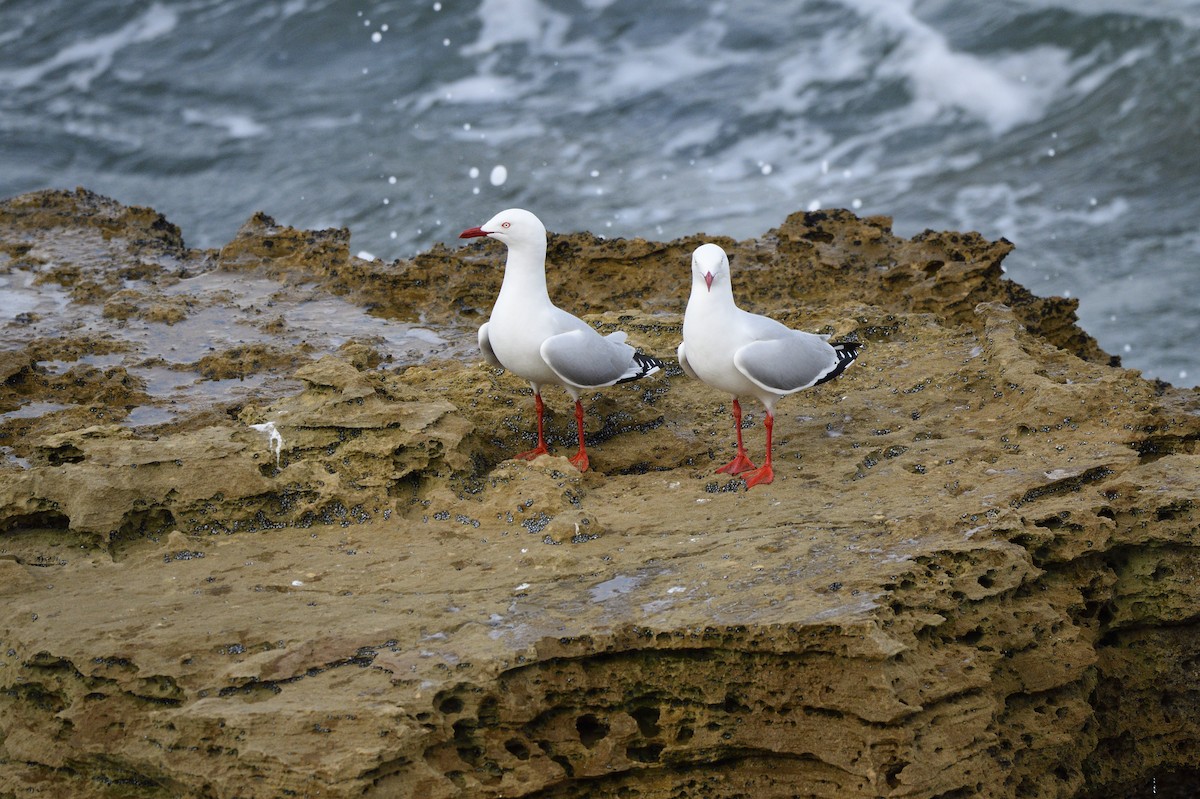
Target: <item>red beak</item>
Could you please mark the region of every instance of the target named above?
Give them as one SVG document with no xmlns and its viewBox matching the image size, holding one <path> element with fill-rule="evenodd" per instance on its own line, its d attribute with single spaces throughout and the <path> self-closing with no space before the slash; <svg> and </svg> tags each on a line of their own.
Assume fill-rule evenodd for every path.
<svg viewBox="0 0 1200 799">
<path fill-rule="evenodd" d="M 711 291 L 711 287 L 714 277 L 711 272 L 707 272 L 704 274 L 704 278 L 707 287 L 709 291 Z"/>
<path fill-rule="evenodd" d="M 459 234 L 459 238 L 467 239 L 465 238 L 484 237 L 490 235 L 480 227 L 475 227 L 465 230 Z"/>
</svg>

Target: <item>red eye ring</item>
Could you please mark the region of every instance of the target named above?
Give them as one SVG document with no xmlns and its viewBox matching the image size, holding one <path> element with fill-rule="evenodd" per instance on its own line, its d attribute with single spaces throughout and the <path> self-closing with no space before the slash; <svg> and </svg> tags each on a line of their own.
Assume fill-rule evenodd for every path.
<svg viewBox="0 0 1200 799">
<path fill-rule="evenodd" d="M 511 223 L 506 221 L 501 223 L 501 227 L 506 229 L 510 227 Z"/>
</svg>

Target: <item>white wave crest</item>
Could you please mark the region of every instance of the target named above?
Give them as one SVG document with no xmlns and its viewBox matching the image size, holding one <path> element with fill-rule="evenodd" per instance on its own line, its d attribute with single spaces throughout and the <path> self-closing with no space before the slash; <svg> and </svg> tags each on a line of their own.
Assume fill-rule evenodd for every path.
<svg viewBox="0 0 1200 799">
<path fill-rule="evenodd" d="M 1042 117 L 1057 93 L 1067 82 L 1069 53 L 1057 48 L 1045 47 L 1024 51 L 1011 57 L 987 58 L 953 50 L 946 37 L 918 18 L 912 10 L 912 0 L 840 0 L 868 20 L 887 29 L 899 38 L 897 46 L 880 67 L 906 79 L 920 111 L 932 118 L 945 108 L 955 108 L 983 121 L 997 134 Z"/>
<path fill-rule="evenodd" d="M 94 80 L 109 70 L 117 54 L 129 45 L 155 40 L 173 31 L 178 23 L 178 12 L 155 2 L 140 16 L 113 32 L 79 40 L 61 49 L 53 56 L 39 63 L 20 68 L 0 71 L 0 86 L 15 89 L 23 89 L 38 83 L 52 73 L 65 67 L 74 68 L 66 80 L 77 90 L 86 91 Z"/>
</svg>

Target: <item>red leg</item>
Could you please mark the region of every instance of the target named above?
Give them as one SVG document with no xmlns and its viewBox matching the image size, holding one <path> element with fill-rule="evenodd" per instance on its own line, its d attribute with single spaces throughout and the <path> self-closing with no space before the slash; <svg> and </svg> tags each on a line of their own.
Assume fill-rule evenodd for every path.
<svg viewBox="0 0 1200 799">
<path fill-rule="evenodd" d="M 544 438 L 544 407 L 540 392 L 535 392 L 535 404 L 537 423 L 538 442 L 536 447 L 532 450 L 519 453 L 512 457 L 518 459 L 531 460 L 541 455 L 548 454 L 548 450 Z"/>
<path fill-rule="evenodd" d="M 773 481 L 772 452 L 773 414 L 768 410 L 765 421 L 766 437 L 766 455 L 764 464 L 758 469 L 744 477 L 748 489 L 759 484 L 768 484 Z"/>
<path fill-rule="evenodd" d="M 568 460 L 581 472 L 586 471 L 589 465 L 589 459 L 585 448 L 584 427 L 584 412 L 580 401 L 576 400 L 575 407 L 575 415 L 576 419 L 579 445 L 579 449 L 577 453 Z"/>
<path fill-rule="evenodd" d="M 755 468 L 754 464 L 750 461 L 746 454 L 743 443 L 742 424 L 742 414 L 738 398 L 733 398 L 733 412 L 737 441 L 737 452 L 735 458 L 727 464 L 717 469 L 717 473 L 737 474 Z"/>
</svg>

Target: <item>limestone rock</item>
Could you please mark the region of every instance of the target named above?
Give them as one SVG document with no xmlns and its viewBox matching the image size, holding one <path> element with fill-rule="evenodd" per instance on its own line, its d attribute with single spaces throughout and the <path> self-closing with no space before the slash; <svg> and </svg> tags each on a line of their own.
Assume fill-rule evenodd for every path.
<svg viewBox="0 0 1200 799">
<path fill-rule="evenodd" d="M 504 249 L 487 241 L 387 265 L 350 257 L 345 231 L 294 231 L 258 214 L 220 252 L 191 252 L 162 217 L 81 191 L 36 193 L 0 203 L 0 268 L 28 272 L 96 320 L 86 334 L 14 322 L 0 365 L 0 796 L 269 797 L 1099 797 L 1194 780 L 1200 769 L 1200 693 L 1196 690 L 1200 455 L 1200 392 L 1149 382 L 1121 367 L 1074 324 L 1074 302 L 1035 296 L 1004 278 L 1000 264 L 1012 245 L 964 232 L 895 237 L 889 219 L 832 211 L 795 214 L 756 241 L 725 241 L 745 305 L 802 328 L 866 343 L 857 364 L 838 380 L 781 401 L 776 424 L 776 483 L 751 490 L 712 470 L 733 452 L 729 398 L 692 381 L 673 363 L 696 236 L 666 243 L 567 234 L 550 237 L 550 294 L 604 332 L 622 328 L 642 350 L 671 361 L 659 375 L 584 395 L 592 470 L 573 470 L 574 419 L 565 393 L 546 391 L 549 455 L 530 462 L 506 460 L 533 440 L 532 398 L 522 380 L 481 363 L 472 341 L 499 284 Z M 259 292 L 247 300 L 232 288 L 204 299 L 203 313 L 283 338 L 301 322 L 272 304 L 298 288 L 340 296 L 401 328 L 455 343 L 437 356 L 414 355 L 379 332 L 335 342 L 212 352 L 208 402 L 180 401 L 177 374 L 202 362 L 147 367 L 137 325 L 187 325 L 144 318 L 141 308 L 178 308 L 179 282 L 203 268 L 239 274 Z M 762 451 L 761 411 L 746 404 L 749 450 Z"/>
</svg>

